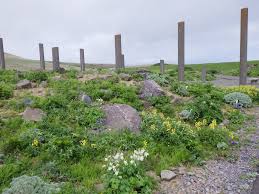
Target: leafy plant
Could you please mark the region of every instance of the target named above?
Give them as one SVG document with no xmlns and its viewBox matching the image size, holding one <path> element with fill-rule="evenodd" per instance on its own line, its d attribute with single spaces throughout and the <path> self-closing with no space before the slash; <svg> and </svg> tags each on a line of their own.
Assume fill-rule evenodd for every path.
<svg viewBox="0 0 259 194">
<path fill-rule="evenodd" d="M 40 71 L 31 71 L 33 72 L 28 72 L 25 74 L 25 78 L 31 81 L 36 82 L 46 81 L 48 78 L 48 76 L 46 72 Z"/>
<path fill-rule="evenodd" d="M 151 105 L 161 112 L 167 116 L 172 117 L 174 116 L 174 111 L 173 106 L 170 101 L 171 101 L 169 97 L 165 96 L 160 96 L 156 97 L 152 97 L 148 98 L 148 102 L 152 104 Z"/>
<path fill-rule="evenodd" d="M 42 193 L 50 194 L 54 193 L 58 193 L 60 190 L 59 186 L 56 184 L 50 184 L 43 181 L 40 177 L 34 176 L 31 177 L 26 175 L 24 175 L 17 178 L 16 179 L 15 177 L 11 183 L 11 187 L 10 188 L 3 191 L 3 194 L 14 194 L 18 193 L 23 194 Z"/>
<path fill-rule="evenodd" d="M 9 84 L 2 82 L 0 82 L 0 98 L 1 100 L 11 98 L 13 95 L 13 87 Z"/>
<path fill-rule="evenodd" d="M 240 103 L 242 106 L 243 107 L 247 108 L 252 106 L 252 102 L 251 98 L 247 95 L 243 93 L 238 92 L 235 92 L 228 94 L 224 96 L 224 98 L 225 102 L 229 104 L 234 105 L 237 103 Z"/>
<path fill-rule="evenodd" d="M 139 149 L 134 151 L 130 156 L 126 156 L 122 153 L 116 153 L 115 155 L 109 156 L 105 158 L 106 164 L 105 166 L 106 170 L 105 179 L 106 189 L 106 193 L 152 193 L 152 183 L 149 177 L 146 176 L 141 164 L 148 155 L 145 149 Z"/>
</svg>

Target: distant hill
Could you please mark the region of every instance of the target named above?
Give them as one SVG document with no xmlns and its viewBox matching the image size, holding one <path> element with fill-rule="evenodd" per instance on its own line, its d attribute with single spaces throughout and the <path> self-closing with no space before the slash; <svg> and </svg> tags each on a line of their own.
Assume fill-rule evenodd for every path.
<svg viewBox="0 0 259 194">
<path fill-rule="evenodd" d="M 13 54 L 7 53 L 5 53 L 5 57 L 6 65 L 7 69 L 27 70 L 35 70 L 40 68 L 40 61 L 38 60 L 27 59 Z M 80 64 L 78 63 L 61 62 L 61 66 L 67 69 L 78 69 L 80 68 Z M 97 68 L 101 67 L 103 68 L 107 68 L 114 67 L 114 65 L 112 64 L 86 64 L 86 67 Z M 52 62 L 50 61 L 46 61 L 46 68 L 48 69 L 52 69 Z"/>
</svg>

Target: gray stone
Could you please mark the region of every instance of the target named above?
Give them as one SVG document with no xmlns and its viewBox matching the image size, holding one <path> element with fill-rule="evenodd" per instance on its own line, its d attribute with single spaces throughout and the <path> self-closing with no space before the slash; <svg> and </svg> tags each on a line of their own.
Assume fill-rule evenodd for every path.
<svg viewBox="0 0 259 194">
<path fill-rule="evenodd" d="M 119 75 L 120 79 L 125 80 L 123 81 L 128 81 L 132 80 L 132 77 L 128 74 L 122 73 L 120 74 Z"/>
<path fill-rule="evenodd" d="M 35 109 L 27 107 L 23 113 L 22 114 L 24 120 L 29 121 L 41 121 L 45 115 L 45 113 L 40 109 Z"/>
<path fill-rule="evenodd" d="M 2 69 L 5 69 L 5 58 L 4 51 L 3 40 L 4 39 L 0 38 L 0 65 Z"/>
<path fill-rule="evenodd" d="M 31 81 L 27 80 L 23 80 L 19 81 L 16 85 L 16 88 L 19 89 L 25 89 L 32 88 L 32 84 Z"/>
<path fill-rule="evenodd" d="M 61 74 L 63 74 L 67 71 L 63 68 L 61 66 L 58 70 L 58 72 Z"/>
<path fill-rule="evenodd" d="M 122 104 L 115 104 L 113 105 L 104 105 L 102 108 L 105 114 L 104 125 L 106 128 L 111 129 L 118 131 L 126 129 L 128 129 L 133 132 L 137 132 L 136 133 L 140 132 L 139 127 L 140 129 L 141 119 L 138 112 L 135 109 L 128 105 Z"/>
<path fill-rule="evenodd" d="M 80 49 L 80 69 L 81 71 L 85 71 L 85 62 L 84 49 Z"/>
<path fill-rule="evenodd" d="M 52 79 L 56 81 L 61 80 L 62 79 L 60 75 L 56 75 L 58 76 L 54 76 Z"/>
<path fill-rule="evenodd" d="M 174 171 L 167 170 L 162 170 L 161 173 L 161 179 L 166 181 L 170 181 L 171 180 L 177 176 L 178 175 L 173 172 Z"/>
<path fill-rule="evenodd" d="M 59 48 L 58 47 L 54 47 L 52 48 L 52 52 L 53 66 L 53 71 L 58 71 L 60 68 L 59 53 Z"/>
<path fill-rule="evenodd" d="M 87 104 L 91 104 L 92 102 L 92 101 L 91 97 L 86 94 L 82 94 L 80 97 L 81 101 L 82 101 Z"/>
<path fill-rule="evenodd" d="M 247 83 L 247 73 L 248 69 L 247 60 L 247 53 L 248 35 L 248 8 L 243 8 L 241 11 L 241 28 L 240 45 L 240 75 L 239 84 L 242 85 L 246 85 Z"/>
<path fill-rule="evenodd" d="M 142 88 L 140 97 L 143 98 L 155 96 L 161 96 L 165 95 L 165 93 L 159 85 L 153 80 L 145 80 L 144 83 L 143 88 Z"/>
<path fill-rule="evenodd" d="M 100 183 L 95 185 L 95 189 L 99 194 L 99 192 L 103 192 L 105 189 L 105 187 L 103 183 Z"/>
<path fill-rule="evenodd" d="M 117 34 L 116 36 L 115 34 L 115 65 L 116 63 L 115 68 L 118 69 L 122 68 L 122 55 L 121 57 L 122 53 L 121 38 L 121 34 Z"/>
<path fill-rule="evenodd" d="M 32 88 L 36 88 L 37 87 L 37 83 L 32 82 L 31 85 Z"/>
<path fill-rule="evenodd" d="M 48 84 L 47 81 L 43 81 L 39 84 L 39 88 L 40 87 L 46 88 Z"/>
</svg>

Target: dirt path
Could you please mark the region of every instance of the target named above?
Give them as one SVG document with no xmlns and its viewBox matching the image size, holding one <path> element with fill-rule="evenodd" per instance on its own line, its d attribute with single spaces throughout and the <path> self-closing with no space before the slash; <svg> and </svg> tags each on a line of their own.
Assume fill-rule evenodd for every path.
<svg viewBox="0 0 259 194">
<path fill-rule="evenodd" d="M 256 117 L 255 122 L 249 124 L 249 132 L 245 129 L 238 130 L 241 138 L 241 145 L 240 149 L 233 153 L 233 156 L 227 159 L 221 160 L 215 160 L 209 161 L 202 167 L 197 167 L 189 169 L 182 168 L 177 177 L 169 182 L 167 181 L 162 181 L 160 187 L 161 189 L 159 193 L 162 194 L 172 194 L 177 193 L 181 194 L 190 193 L 209 193 L 214 194 L 218 193 L 239 194 L 244 194 L 251 193 L 253 186 L 255 180 L 257 175 L 256 170 L 256 164 L 258 164 L 259 158 L 259 106 L 248 111 Z M 258 187 L 255 182 L 254 188 Z M 259 193 L 259 190 L 254 192 Z"/>
</svg>

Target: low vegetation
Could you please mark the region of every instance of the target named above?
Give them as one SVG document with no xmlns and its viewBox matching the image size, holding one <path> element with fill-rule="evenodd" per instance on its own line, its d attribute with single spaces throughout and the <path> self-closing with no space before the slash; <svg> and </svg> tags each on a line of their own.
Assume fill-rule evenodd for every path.
<svg viewBox="0 0 259 194">
<path fill-rule="evenodd" d="M 157 183 L 153 178 L 147 175 L 146 171 L 153 171 L 158 174 L 164 169 L 182 164 L 189 165 L 202 165 L 202 161 L 212 158 L 226 156 L 238 138 L 235 132 L 244 124 L 246 116 L 239 109 L 235 109 L 234 102 L 238 99 L 244 108 L 252 106 L 254 102 L 258 101 L 259 90 L 251 87 L 233 88 L 217 88 L 210 84 L 199 82 L 200 72 L 191 67 L 187 69 L 186 77 L 192 82 L 176 82 L 177 71 L 171 70 L 163 76 L 156 73 L 150 73 L 148 77 L 154 80 L 169 93 L 179 96 L 180 101 L 176 102 L 172 96 L 167 95 L 143 99 L 139 97 L 144 76 L 131 69 L 126 71 L 133 80 L 129 83 L 121 80 L 116 72 L 112 72 L 110 77 L 103 79 L 99 78 L 83 81 L 77 79 L 79 73 L 72 70 L 60 75 L 50 72 L 30 72 L 0 71 L 0 158 L 3 164 L 0 164 L 0 191 L 7 193 L 14 193 L 21 188 L 31 193 L 31 183 L 48 193 L 151 193 L 156 189 Z M 140 134 L 135 134 L 126 129 L 119 132 L 104 129 L 102 123 L 105 115 L 102 110 L 102 105 L 116 103 L 130 105 L 139 112 L 142 120 Z M 36 95 L 26 90 L 15 90 L 16 83 L 23 79 L 27 79 L 35 83 L 38 89 L 43 80 L 48 83 L 44 89 L 45 95 Z M 20 114 L 28 107 L 40 109 L 46 114 L 41 121 L 36 122 L 23 119 Z M 86 94 L 92 99 L 92 103 L 86 103 L 80 99 L 81 94 Z M 210 71 L 207 79 L 213 79 L 216 72 Z M 95 185 L 104 185 L 102 191 Z M 219 125 L 225 120 L 229 120 L 225 125 Z M 85 73 L 85 77 L 91 76 Z M 29 186 L 24 187 L 20 184 Z"/>
</svg>

